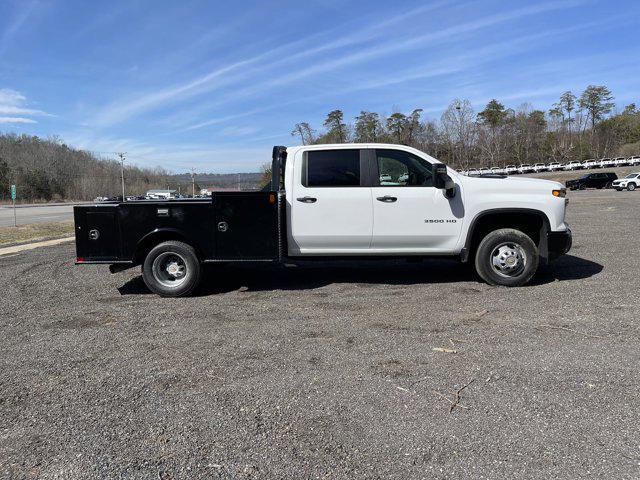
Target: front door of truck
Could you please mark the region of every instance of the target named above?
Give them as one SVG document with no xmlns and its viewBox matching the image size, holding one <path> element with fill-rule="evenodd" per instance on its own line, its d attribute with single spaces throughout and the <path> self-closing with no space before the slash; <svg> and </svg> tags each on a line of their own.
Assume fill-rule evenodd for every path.
<svg viewBox="0 0 640 480">
<path fill-rule="evenodd" d="M 359 149 L 329 149 L 325 150 L 312 150 L 302 153 L 302 157 L 296 160 L 294 168 L 293 195 L 286 195 L 290 210 L 290 225 L 289 250 L 290 254 L 357 254 L 366 253 L 370 246 L 372 234 L 373 222 L 371 187 L 367 186 L 368 171 L 367 164 Z"/>
<path fill-rule="evenodd" d="M 410 152 L 391 149 L 378 149 L 370 152 L 376 158 L 373 162 L 377 186 L 372 187 L 373 209 L 373 228 L 372 249 L 392 253 L 425 253 L 436 252 L 441 253 L 454 250 L 461 232 L 463 212 L 461 197 L 459 193 L 452 199 L 447 198 L 440 189 L 433 187 L 433 167 L 430 162 Z"/>
</svg>

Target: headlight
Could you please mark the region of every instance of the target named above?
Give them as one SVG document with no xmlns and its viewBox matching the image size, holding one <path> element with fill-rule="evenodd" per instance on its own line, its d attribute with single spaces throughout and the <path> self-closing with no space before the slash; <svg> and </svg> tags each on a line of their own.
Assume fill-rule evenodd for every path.
<svg viewBox="0 0 640 480">
<path fill-rule="evenodd" d="M 566 195 L 566 188 L 561 188 L 563 189 L 558 189 L 552 190 L 552 195 L 556 197 L 564 198 Z"/>
</svg>

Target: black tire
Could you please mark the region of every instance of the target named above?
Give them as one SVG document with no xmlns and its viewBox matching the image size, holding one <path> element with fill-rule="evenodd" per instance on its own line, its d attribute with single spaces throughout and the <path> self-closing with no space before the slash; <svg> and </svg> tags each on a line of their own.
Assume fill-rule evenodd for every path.
<svg viewBox="0 0 640 480">
<path fill-rule="evenodd" d="M 612 182 L 608 182 L 607 184 L 606 182 L 605 188 L 608 189 L 612 188 Z"/>
<path fill-rule="evenodd" d="M 201 276 L 201 264 L 193 248 L 184 242 L 176 241 L 166 241 L 155 246 L 147 255 L 142 266 L 142 273 L 144 282 L 151 291 L 163 297 L 179 297 L 189 295 L 198 286 Z"/>
<path fill-rule="evenodd" d="M 488 233 L 480 243 L 476 252 L 475 261 L 476 270 L 480 277 L 489 284 L 512 287 L 521 286 L 529 282 L 536 272 L 539 264 L 539 254 L 536 246 L 529 236 L 519 230 L 511 229 L 500 229 Z M 507 252 L 514 251 L 519 255 L 507 255 L 503 271 L 494 264 L 502 262 L 503 250 Z M 511 267 L 509 257 L 516 257 L 516 263 Z M 518 265 L 518 258 L 522 264 Z"/>
<path fill-rule="evenodd" d="M 633 191 L 637 188 L 636 187 L 635 183 L 630 182 L 629 184 L 628 182 L 627 189 L 629 191 Z"/>
<path fill-rule="evenodd" d="M 586 190 L 586 185 L 583 184 L 578 186 L 579 190 Z"/>
</svg>

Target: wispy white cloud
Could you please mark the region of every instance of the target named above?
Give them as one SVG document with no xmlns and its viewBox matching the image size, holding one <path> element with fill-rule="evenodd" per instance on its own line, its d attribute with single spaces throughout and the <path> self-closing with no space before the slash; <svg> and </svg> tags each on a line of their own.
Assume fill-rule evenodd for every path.
<svg viewBox="0 0 640 480">
<path fill-rule="evenodd" d="M 29 118 L 19 117 L 0 117 L 0 123 L 6 123 L 23 124 L 27 124 L 38 123 L 34 120 Z"/>
<path fill-rule="evenodd" d="M 14 16 L 10 19 L 7 29 L 6 27 L 0 37 L 0 57 L 9 49 L 13 39 L 32 13 L 38 4 L 37 1 L 20 1 L 15 4 L 20 6 Z"/>
<path fill-rule="evenodd" d="M 11 89 L 0 89 L 0 104 L 11 105 L 17 105 L 22 103 L 26 101 L 26 97 L 19 92 Z"/>
<path fill-rule="evenodd" d="M 2 117 L 3 123 L 38 123 L 35 119 L 27 117 L 40 116 L 52 116 L 42 110 L 30 108 L 26 106 L 27 100 L 23 94 L 17 91 L 10 89 L 0 89 L 0 115 L 5 115 Z M 18 117 L 14 117 L 14 115 L 18 115 Z"/>
<path fill-rule="evenodd" d="M 238 172 L 257 171 L 260 165 L 269 161 L 270 149 L 267 145 L 250 148 L 239 148 L 221 145 L 214 146 L 198 143 L 189 144 L 161 143 L 149 143 L 129 138 L 122 138 L 110 136 L 101 136 L 92 131 L 69 132 L 65 137 L 68 144 L 81 149 L 87 150 L 106 157 L 115 157 L 115 152 L 126 152 L 126 161 L 142 166 L 151 167 L 160 166 L 176 172 L 187 171 L 192 167 L 199 171 Z"/>
<path fill-rule="evenodd" d="M 135 99 L 120 100 L 109 105 L 97 114 L 92 122 L 99 126 L 110 126 L 152 109 L 157 108 L 173 101 L 191 97 L 248 78 L 256 78 L 261 71 L 274 70 L 284 65 L 333 50 L 359 44 L 380 36 L 386 37 L 389 31 L 385 29 L 408 18 L 435 10 L 451 3 L 451 0 L 443 0 L 429 5 L 419 7 L 389 18 L 381 22 L 376 22 L 353 33 L 333 40 L 323 41 L 324 37 L 334 33 L 337 29 L 316 33 L 305 38 L 275 47 L 253 56 L 216 69 L 191 81 L 145 94 Z M 253 65 L 259 65 L 264 61 L 269 61 L 258 67 L 250 69 Z M 195 128 L 200 128 L 207 125 L 201 125 Z"/>
<path fill-rule="evenodd" d="M 240 137 L 250 135 L 256 133 L 261 129 L 259 127 L 251 126 L 229 126 L 222 129 L 219 133 L 220 135 L 230 137 Z"/>
<path fill-rule="evenodd" d="M 375 59 L 383 56 L 444 43 L 456 43 L 463 36 L 504 23 L 551 11 L 571 8 L 584 4 L 586 0 L 568 0 L 557 2 L 548 2 L 490 15 L 431 32 L 427 34 L 392 40 L 388 41 L 388 35 L 384 35 L 384 39 L 379 43 L 340 57 L 317 63 L 311 66 L 305 64 L 302 68 L 287 71 L 286 75 L 279 75 L 264 82 L 253 82 L 250 86 L 240 89 L 235 89 L 231 94 L 208 106 L 213 107 L 242 99 L 247 99 L 265 93 L 271 89 L 291 84 L 307 78 L 349 67 L 366 61 Z M 458 67 L 448 67 L 439 72 L 414 75 L 414 79 L 456 72 Z M 186 127 L 187 130 L 197 129 L 210 125 L 209 121 L 203 121 Z M 407 14 L 398 15 L 400 19 Z M 344 40 L 336 40 L 338 44 Z M 390 84 L 398 83 L 390 80 Z"/>
<path fill-rule="evenodd" d="M 362 90 L 369 90 L 387 87 L 412 81 L 459 73 L 475 69 L 480 65 L 506 57 L 515 55 L 540 46 L 557 41 L 559 37 L 579 31 L 589 30 L 595 27 L 603 28 L 603 22 L 589 22 L 558 29 L 546 30 L 533 34 L 518 36 L 511 36 L 509 39 L 468 50 L 453 56 L 448 56 L 443 60 L 424 64 L 417 68 L 397 72 L 392 76 L 386 75 L 363 82 L 357 82 L 343 89 L 332 91 L 332 95 L 340 95 Z M 566 68 L 566 64 L 559 65 L 556 61 L 555 68 Z M 540 68 L 536 64 L 536 69 Z"/>
<path fill-rule="evenodd" d="M 265 107 L 263 108 L 259 108 L 253 109 L 235 114 L 212 118 L 197 124 L 191 125 L 185 128 L 179 130 L 177 132 L 194 130 L 213 125 L 221 124 L 225 123 L 229 121 L 253 115 L 257 113 L 261 113 L 268 110 L 273 107 Z"/>
</svg>

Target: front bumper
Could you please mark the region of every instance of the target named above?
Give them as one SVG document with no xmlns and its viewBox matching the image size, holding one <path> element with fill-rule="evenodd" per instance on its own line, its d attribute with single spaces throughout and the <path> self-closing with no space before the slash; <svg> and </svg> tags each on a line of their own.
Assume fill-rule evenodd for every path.
<svg viewBox="0 0 640 480">
<path fill-rule="evenodd" d="M 565 231 L 553 232 L 547 232 L 547 239 L 548 259 L 554 259 L 566 253 L 571 249 L 572 243 L 572 232 L 568 227 Z"/>
</svg>

